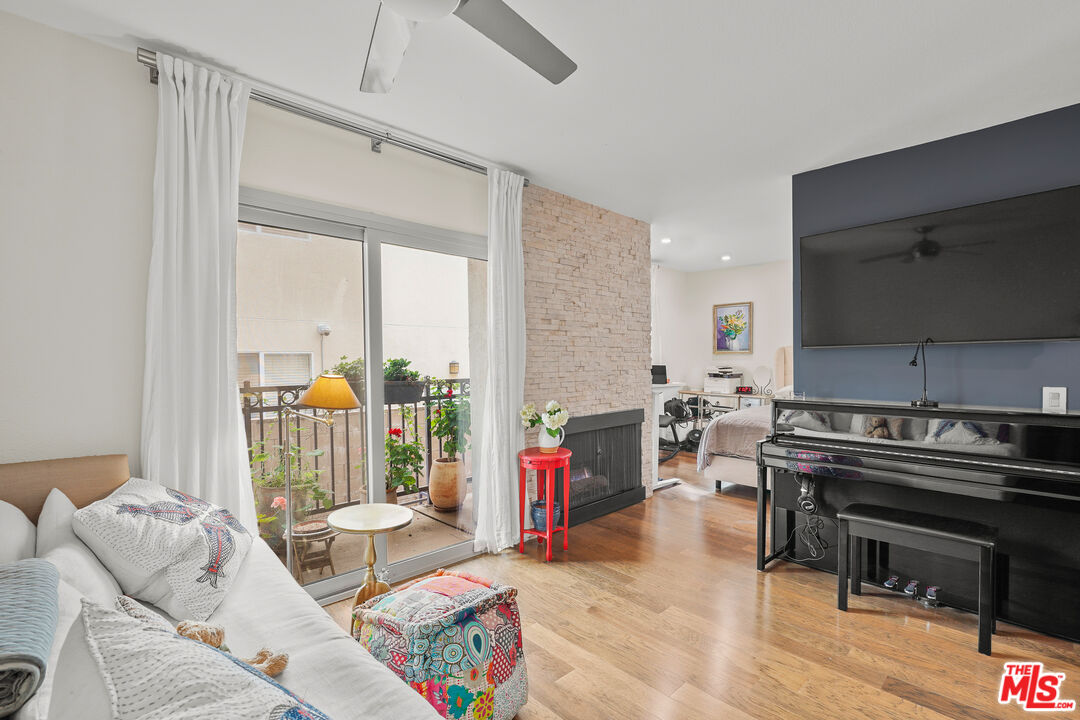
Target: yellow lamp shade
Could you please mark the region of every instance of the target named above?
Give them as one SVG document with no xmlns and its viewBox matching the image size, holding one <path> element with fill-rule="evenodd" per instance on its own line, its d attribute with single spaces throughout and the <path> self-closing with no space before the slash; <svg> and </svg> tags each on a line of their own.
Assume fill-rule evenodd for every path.
<svg viewBox="0 0 1080 720">
<path fill-rule="evenodd" d="M 317 409 L 332 410 L 345 410 L 359 408 L 360 403 L 344 376 L 324 373 L 317 378 L 304 392 L 299 399 L 299 404 L 305 406 Z"/>
</svg>

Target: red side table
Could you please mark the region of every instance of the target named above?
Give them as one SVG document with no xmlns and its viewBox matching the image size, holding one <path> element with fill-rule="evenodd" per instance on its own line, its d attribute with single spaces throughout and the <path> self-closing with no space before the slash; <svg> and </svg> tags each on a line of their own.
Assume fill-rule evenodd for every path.
<svg viewBox="0 0 1080 720">
<path fill-rule="evenodd" d="M 569 462 L 572 452 L 564 448 L 559 448 L 553 453 L 542 452 L 537 446 L 519 452 L 520 472 L 519 503 L 519 526 L 521 530 L 519 545 L 519 552 L 524 553 L 524 541 L 526 533 L 536 535 L 542 541 L 546 541 L 546 562 L 552 559 L 552 542 L 554 534 L 561 531 L 563 535 L 563 550 L 568 550 L 568 524 L 570 489 L 570 466 Z M 532 469 L 537 470 L 537 484 L 538 500 L 546 500 L 546 514 L 547 526 L 545 530 L 524 528 L 525 509 L 528 501 L 526 486 L 527 470 Z M 551 528 L 556 473 L 559 468 L 564 468 L 563 479 L 562 526 Z M 545 479 L 541 482 L 542 470 Z"/>
</svg>

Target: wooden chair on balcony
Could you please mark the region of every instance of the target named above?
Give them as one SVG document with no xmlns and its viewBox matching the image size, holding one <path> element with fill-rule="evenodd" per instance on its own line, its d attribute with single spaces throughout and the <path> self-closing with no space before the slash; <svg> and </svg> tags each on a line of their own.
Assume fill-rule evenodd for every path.
<svg viewBox="0 0 1080 720">
<path fill-rule="evenodd" d="M 332 546 L 339 533 L 329 527 L 325 520 L 309 520 L 294 524 L 292 531 L 293 533 L 295 558 L 294 571 L 297 581 L 303 583 L 303 572 L 319 570 L 320 576 L 325 568 L 329 568 L 331 576 L 336 574 L 332 557 Z"/>
</svg>

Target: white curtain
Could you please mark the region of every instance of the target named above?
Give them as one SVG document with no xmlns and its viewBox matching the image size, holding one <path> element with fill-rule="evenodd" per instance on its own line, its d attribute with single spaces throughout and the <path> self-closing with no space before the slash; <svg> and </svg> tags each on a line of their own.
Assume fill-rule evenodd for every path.
<svg viewBox="0 0 1080 720">
<path fill-rule="evenodd" d="M 522 177 L 504 170 L 490 169 L 488 175 L 488 201 L 487 374 L 484 385 L 480 440 L 473 480 L 477 511 L 474 547 L 477 551 L 497 552 L 518 542 L 518 471 L 517 452 L 523 447 L 524 435 L 519 416 L 524 394 L 525 342 L 524 274 L 522 236 Z"/>
<path fill-rule="evenodd" d="M 257 532 L 236 376 L 236 250 L 239 167 L 249 88 L 228 76 L 158 53 L 158 123 L 151 258 L 148 289 L 141 448 L 142 476 L 229 508 L 251 532 Z"/>
</svg>

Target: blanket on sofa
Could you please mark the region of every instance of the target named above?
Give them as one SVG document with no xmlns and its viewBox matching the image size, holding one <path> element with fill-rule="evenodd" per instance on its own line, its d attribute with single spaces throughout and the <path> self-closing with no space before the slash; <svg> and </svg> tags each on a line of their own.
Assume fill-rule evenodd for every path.
<svg viewBox="0 0 1080 720">
<path fill-rule="evenodd" d="M 0 718 L 14 713 L 35 693 L 43 680 L 57 622 L 59 576 L 56 567 L 50 562 L 35 558 L 0 565 L 0 683 Z"/>
</svg>

